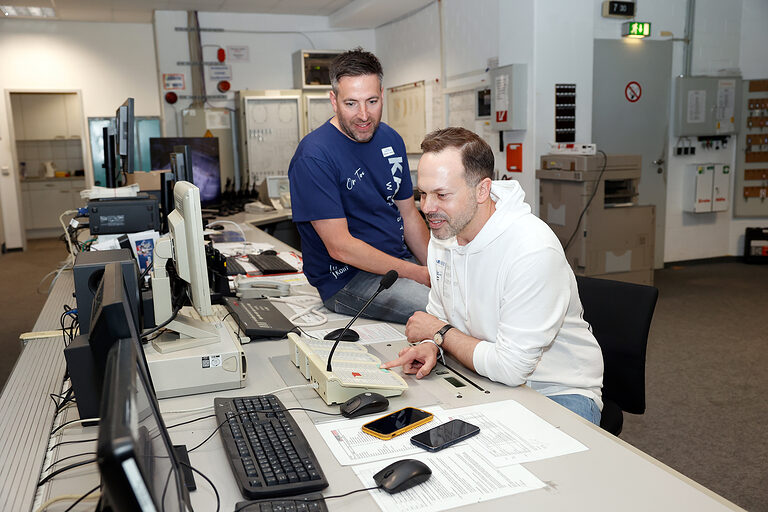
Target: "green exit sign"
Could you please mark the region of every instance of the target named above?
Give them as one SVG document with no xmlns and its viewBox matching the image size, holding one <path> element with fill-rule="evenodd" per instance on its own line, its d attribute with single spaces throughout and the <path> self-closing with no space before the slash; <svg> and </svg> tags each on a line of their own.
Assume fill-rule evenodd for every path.
<svg viewBox="0 0 768 512">
<path fill-rule="evenodd" d="M 649 22 L 628 21 L 622 24 L 622 37 L 641 38 L 649 37 L 651 34 L 651 23 Z"/>
</svg>

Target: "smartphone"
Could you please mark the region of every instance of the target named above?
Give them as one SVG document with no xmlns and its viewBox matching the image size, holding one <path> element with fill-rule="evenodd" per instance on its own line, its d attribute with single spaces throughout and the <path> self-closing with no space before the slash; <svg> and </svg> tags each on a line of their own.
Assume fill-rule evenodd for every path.
<svg viewBox="0 0 768 512">
<path fill-rule="evenodd" d="M 427 423 L 433 419 L 433 415 L 426 411 L 411 407 L 407 407 L 362 425 L 362 431 L 383 440 L 387 440 L 415 428 Z"/>
<path fill-rule="evenodd" d="M 427 431 L 415 435 L 411 437 L 412 444 L 431 452 L 435 452 L 473 436 L 479 433 L 480 429 L 476 426 L 458 419 L 454 419 L 446 423 L 437 426 Z"/>
</svg>

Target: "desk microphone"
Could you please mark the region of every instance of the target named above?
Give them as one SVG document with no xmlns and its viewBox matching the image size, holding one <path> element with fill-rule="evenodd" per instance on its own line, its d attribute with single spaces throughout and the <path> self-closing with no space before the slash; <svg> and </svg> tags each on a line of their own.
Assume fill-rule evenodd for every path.
<svg viewBox="0 0 768 512">
<path fill-rule="evenodd" d="M 379 293 L 386 289 L 390 288 L 399 277 L 398 273 L 394 270 L 389 270 L 382 278 L 377 290 L 366 303 L 350 321 L 340 332 L 335 338 L 336 340 L 329 354 L 326 371 L 330 372 L 332 371 L 331 360 L 337 346 L 342 337 L 353 323 L 370 304 L 375 299 Z"/>
</svg>

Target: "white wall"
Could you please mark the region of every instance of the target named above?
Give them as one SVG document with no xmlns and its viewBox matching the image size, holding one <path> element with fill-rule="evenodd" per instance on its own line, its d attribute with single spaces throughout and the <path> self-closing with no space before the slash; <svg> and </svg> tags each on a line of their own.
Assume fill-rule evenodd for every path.
<svg viewBox="0 0 768 512">
<path fill-rule="evenodd" d="M 224 31 L 200 31 L 204 61 L 216 61 L 217 49 L 229 46 L 248 46 L 250 62 L 226 62 L 232 69 L 231 91 L 251 89 L 293 89 L 294 83 L 292 61 L 294 51 L 305 49 L 350 49 L 358 45 L 375 52 L 374 30 L 347 30 L 330 28 L 327 17 L 313 16 L 218 13 L 200 12 L 197 17 L 201 29 L 218 28 Z M 181 73 L 185 74 L 186 90 L 176 92 L 180 95 L 192 95 L 191 86 L 190 66 L 177 66 L 178 61 L 189 61 L 188 32 L 176 31 L 175 27 L 187 27 L 187 13 L 183 11 L 155 11 L 155 28 L 159 76 L 165 73 Z M 173 106 L 163 101 L 166 136 L 180 136 L 180 112 L 191 104 L 190 100 L 181 100 Z M 234 92 L 229 92 L 226 99 L 208 101 L 212 106 L 234 108 Z M 216 88 L 217 80 L 211 80 L 206 72 L 206 94 L 220 94 Z M 161 82 L 157 87 L 161 98 L 166 93 Z"/>
<path fill-rule="evenodd" d="M 82 131 L 87 141 L 87 117 L 113 116 L 116 108 L 129 96 L 136 98 L 136 115 L 159 116 L 159 107 L 152 27 L 148 24 L 127 24 L 13 20 L 0 20 L 0 89 L 4 90 L 6 98 L 0 101 L 0 168 L 8 167 L 9 175 L 0 175 L 0 203 L 2 207 L 7 248 L 15 248 L 24 246 L 24 240 L 18 182 L 18 171 L 11 142 L 12 119 L 7 95 L 9 91 L 80 91 L 83 105 L 84 118 Z M 91 156 L 85 153 L 87 177 L 92 180 Z"/>
</svg>

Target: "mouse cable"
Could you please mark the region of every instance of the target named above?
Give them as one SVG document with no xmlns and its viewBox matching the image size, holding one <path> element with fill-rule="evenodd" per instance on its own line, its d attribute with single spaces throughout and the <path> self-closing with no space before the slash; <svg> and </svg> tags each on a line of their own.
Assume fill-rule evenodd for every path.
<svg viewBox="0 0 768 512">
<path fill-rule="evenodd" d="M 374 487 L 362 488 L 351 491 L 343 494 L 328 496 L 324 496 L 320 498 L 314 499 L 310 499 L 306 498 L 302 499 L 294 499 L 294 501 L 303 502 L 310 502 L 321 501 L 345 497 L 353 494 L 366 491 L 375 490 L 379 489 L 380 487 L 376 486 Z M 260 503 L 257 501 L 255 502 L 251 502 L 245 503 L 235 509 L 234 512 L 241 512 L 247 509 L 252 506 L 256 506 Z M 283 498 L 275 498 L 278 499 L 288 500 L 292 499 L 290 496 Z"/>
<path fill-rule="evenodd" d="M 65 429 L 71 427 L 69 426 L 74 426 L 88 422 L 93 422 L 98 423 L 100 420 L 100 418 L 96 417 L 95 418 L 91 418 L 72 420 L 61 424 L 51 431 L 50 436 L 53 436 L 57 431 Z"/>
<path fill-rule="evenodd" d="M 287 407 L 289 408 L 277 409 L 271 409 L 267 410 L 261 409 L 256 409 L 249 411 L 240 412 L 233 413 L 238 416 L 246 415 L 257 412 L 269 413 L 282 412 L 297 410 L 312 412 L 332 416 L 342 416 L 341 413 L 333 413 L 306 408 L 296 407 Z M 189 453 L 199 448 L 213 437 L 223 426 L 229 422 L 229 418 L 223 421 L 212 431 L 210 435 L 197 445 L 192 448 L 187 450 Z"/>
<path fill-rule="evenodd" d="M 81 502 L 87 499 L 94 499 L 101 497 L 101 493 L 95 496 L 91 496 L 93 493 L 100 489 L 101 485 L 101 484 L 93 488 L 81 496 L 66 509 L 65 508 L 64 512 L 70 512 L 76 506 Z"/>
<path fill-rule="evenodd" d="M 178 461 L 179 464 L 187 468 L 196 473 L 206 480 L 213 490 L 215 494 L 216 500 L 216 512 L 220 512 L 220 498 L 219 493 L 216 487 L 210 478 L 209 478 L 197 469 L 189 464 L 182 461 Z"/>
<path fill-rule="evenodd" d="M 63 445 L 70 444 L 76 444 L 90 442 L 95 442 L 98 440 L 95 438 L 93 439 L 86 439 L 76 440 L 66 441 L 62 441 L 51 446 L 48 451 L 52 451 L 56 448 Z"/>
</svg>

